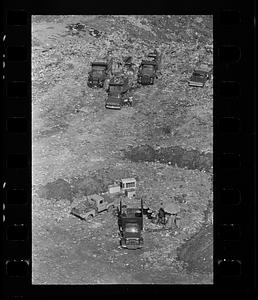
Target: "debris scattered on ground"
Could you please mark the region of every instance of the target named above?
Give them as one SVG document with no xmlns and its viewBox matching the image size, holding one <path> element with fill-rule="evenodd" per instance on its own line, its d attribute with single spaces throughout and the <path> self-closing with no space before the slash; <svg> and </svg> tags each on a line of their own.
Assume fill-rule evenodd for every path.
<svg viewBox="0 0 258 300">
<path fill-rule="evenodd" d="M 89 34 L 93 36 L 98 38 L 99 37 L 103 34 L 99 31 L 95 29 L 89 29 Z"/>
<path fill-rule="evenodd" d="M 211 271 L 211 244 L 205 242 L 204 226 L 212 226 L 213 219 L 212 206 L 212 130 L 213 86 L 212 77 L 202 90 L 188 87 L 187 81 L 197 63 L 212 63 L 213 44 L 212 35 L 212 16 L 132 16 L 122 15 L 118 16 L 33 16 L 32 29 L 32 85 L 33 119 L 33 185 L 37 193 L 33 194 L 33 253 L 34 283 L 66 283 L 71 284 L 86 283 L 133 283 L 136 277 L 140 282 L 192 282 L 209 282 L 208 275 Z M 132 177 L 137 179 L 136 197 L 143 197 L 146 205 L 155 211 L 159 209 L 160 203 L 177 203 L 181 220 L 180 228 L 165 231 L 162 226 L 152 223 L 148 218 L 144 218 L 144 249 L 133 252 L 120 250 L 116 219 L 112 214 L 104 213 L 99 215 L 91 222 L 80 221 L 70 214 L 71 209 L 84 195 L 105 192 L 108 185 L 118 179 Z M 104 90 L 92 89 L 86 85 L 91 62 L 98 56 L 104 56 L 108 53 L 119 63 L 126 57 L 131 65 L 132 81 L 136 81 L 138 65 L 151 49 L 156 49 L 162 53 L 161 75 L 152 87 L 140 87 L 136 85 L 132 91 L 134 100 L 134 108 L 124 108 L 119 111 L 107 111 L 104 106 L 106 94 Z M 206 272 L 202 279 L 196 277 L 196 272 Z M 207 241 L 211 241 L 211 235 L 207 234 Z M 172 279 L 167 276 L 172 273 Z"/>
<path fill-rule="evenodd" d="M 80 31 L 84 31 L 86 30 L 85 27 L 86 27 L 85 24 L 77 23 L 75 24 L 71 24 L 67 26 L 69 30 L 70 30 L 75 33 L 76 32 Z"/>
</svg>

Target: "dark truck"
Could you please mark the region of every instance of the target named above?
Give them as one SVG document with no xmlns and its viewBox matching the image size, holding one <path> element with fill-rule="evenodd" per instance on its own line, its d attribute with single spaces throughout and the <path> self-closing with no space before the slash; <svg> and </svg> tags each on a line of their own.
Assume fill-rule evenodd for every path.
<svg viewBox="0 0 258 300">
<path fill-rule="evenodd" d="M 99 59 L 94 62 L 91 63 L 91 71 L 89 72 L 88 81 L 88 86 L 91 87 L 104 87 L 105 81 L 112 76 L 112 71 L 113 59 L 111 58 L 105 58 L 103 59 Z"/>
<path fill-rule="evenodd" d="M 188 81 L 188 85 L 191 86 L 200 87 L 204 87 L 205 83 L 211 78 L 212 70 L 212 68 L 208 65 L 202 64 L 194 70 L 192 75 Z"/>
<path fill-rule="evenodd" d="M 120 232 L 120 244 L 122 248 L 133 249 L 143 248 L 143 239 L 142 235 L 143 225 L 143 203 L 141 199 L 141 207 L 139 208 L 127 208 L 126 206 L 122 206 L 121 200 L 120 203 L 120 208 L 118 214 L 118 224 Z"/>
<path fill-rule="evenodd" d="M 115 109 L 121 109 L 122 106 L 127 105 L 125 104 L 131 105 L 131 100 L 129 92 L 130 86 L 129 82 L 129 78 L 127 76 L 123 76 L 119 75 L 120 76 L 115 76 L 110 80 L 109 85 L 107 89 L 108 97 L 107 95 L 105 106 L 106 108 Z"/>
<path fill-rule="evenodd" d="M 151 60 L 143 60 L 141 63 L 139 68 L 137 82 L 143 85 L 150 85 L 154 84 L 154 79 L 158 77 L 158 71 L 160 68 L 161 59 L 161 55 L 155 50 L 155 51 L 148 54 L 148 58 Z"/>
</svg>

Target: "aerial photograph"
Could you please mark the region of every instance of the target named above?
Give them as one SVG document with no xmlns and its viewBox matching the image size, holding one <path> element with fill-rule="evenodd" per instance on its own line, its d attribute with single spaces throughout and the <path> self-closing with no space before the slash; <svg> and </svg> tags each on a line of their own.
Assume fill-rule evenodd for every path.
<svg viewBox="0 0 258 300">
<path fill-rule="evenodd" d="M 32 151 L 32 284 L 38 285 L 167 284 L 213 284 L 213 15 L 33 15 L 31 19 Z"/>
</svg>

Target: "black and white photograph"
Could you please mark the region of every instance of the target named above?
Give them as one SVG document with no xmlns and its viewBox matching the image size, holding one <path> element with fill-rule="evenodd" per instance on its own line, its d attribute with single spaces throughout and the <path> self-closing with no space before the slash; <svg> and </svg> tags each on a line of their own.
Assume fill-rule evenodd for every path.
<svg viewBox="0 0 258 300">
<path fill-rule="evenodd" d="M 213 284 L 213 27 L 213 15 L 31 15 L 32 113 L 32 285 L 167 284 Z"/>
</svg>

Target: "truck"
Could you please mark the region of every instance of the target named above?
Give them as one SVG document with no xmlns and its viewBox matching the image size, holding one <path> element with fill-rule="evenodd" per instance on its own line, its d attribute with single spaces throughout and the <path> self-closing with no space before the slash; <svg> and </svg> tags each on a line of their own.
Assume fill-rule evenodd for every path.
<svg viewBox="0 0 258 300">
<path fill-rule="evenodd" d="M 142 235 L 143 225 L 143 201 L 141 198 L 141 205 L 139 208 L 135 207 L 129 207 L 122 205 L 122 201 L 120 199 L 120 206 L 118 214 L 118 224 L 120 236 L 120 245 L 122 248 L 133 249 L 139 249 L 143 247 L 143 239 Z"/>
<path fill-rule="evenodd" d="M 158 70 L 160 69 L 161 59 L 161 55 L 157 52 L 159 51 L 154 50 L 154 51 L 149 53 L 148 56 L 148 60 L 142 60 L 141 64 L 140 64 L 138 73 L 137 77 L 137 81 L 139 84 L 146 85 L 153 85 L 154 83 L 154 79 L 159 77 L 158 76 Z"/>
<path fill-rule="evenodd" d="M 91 69 L 89 73 L 88 74 L 88 86 L 92 88 L 95 87 L 100 87 L 100 88 L 104 87 L 105 83 L 107 79 L 111 78 L 112 74 L 112 71 L 113 59 L 109 57 L 104 57 L 106 58 L 100 58 L 91 63 Z"/>
<path fill-rule="evenodd" d="M 105 101 L 105 107 L 111 109 L 117 109 L 119 110 L 125 105 L 131 106 L 132 104 L 131 96 L 129 92 L 130 89 L 129 78 L 128 76 L 117 74 L 117 75 L 112 77 L 109 83 L 109 85 L 107 89 L 107 97 Z"/>
<path fill-rule="evenodd" d="M 115 206 L 114 202 L 110 197 L 106 197 L 105 195 L 101 196 L 97 194 L 91 194 L 93 195 L 85 196 L 84 199 L 78 205 L 72 208 L 71 213 L 73 215 L 83 220 L 87 220 L 88 221 L 92 219 L 98 214 L 104 211 L 112 212 L 114 210 Z"/>
<path fill-rule="evenodd" d="M 211 78 L 212 73 L 212 69 L 209 65 L 205 64 L 201 64 L 200 66 L 194 69 L 193 73 L 188 81 L 188 85 L 190 86 L 199 87 L 204 87 L 205 83 Z"/>
</svg>

